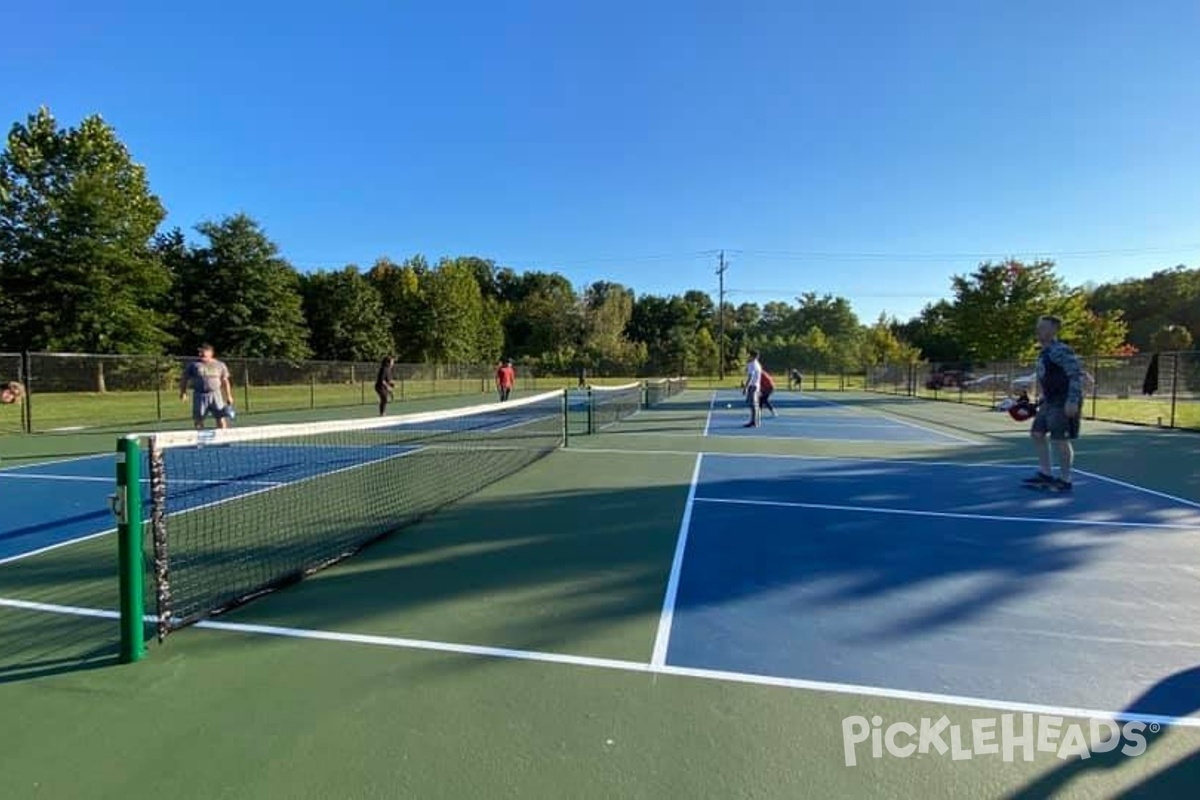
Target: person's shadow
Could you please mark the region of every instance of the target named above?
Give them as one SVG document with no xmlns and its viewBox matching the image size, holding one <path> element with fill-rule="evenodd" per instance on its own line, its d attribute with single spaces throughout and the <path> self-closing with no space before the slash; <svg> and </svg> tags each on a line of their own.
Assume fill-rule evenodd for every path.
<svg viewBox="0 0 1200 800">
<path fill-rule="evenodd" d="M 1200 665 L 1166 677 L 1129 704 L 1123 713 L 1130 718 L 1158 716 L 1183 717 L 1200 709 Z M 1065 789 L 1069 783 L 1086 774 L 1117 769 L 1131 757 L 1122 753 L 1123 747 L 1119 745 L 1108 752 L 1091 754 L 1088 758 L 1075 758 L 1063 766 L 1044 775 L 1032 783 L 1007 796 L 1011 800 L 1029 800 L 1054 797 Z M 1172 797 L 1195 796 L 1200 785 L 1200 749 L 1188 757 L 1166 768 L 1120 796 L 1125 797 Z M 1145 757 L 1165 731 L 1151 732 L 1148 726 L 1141 732 L 1146 741 L 1146 749 L 1138 758 Z"/>
</svg>

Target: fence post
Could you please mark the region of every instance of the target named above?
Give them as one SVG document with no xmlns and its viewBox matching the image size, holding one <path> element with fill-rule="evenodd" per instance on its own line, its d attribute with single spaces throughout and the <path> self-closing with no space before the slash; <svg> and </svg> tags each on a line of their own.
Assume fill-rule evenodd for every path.
<svg viewBox="0 0 1200 800">
<path fill-rule="evenodd" d="M 1098 354 L 1094 357 L 1093 368 L 1092 404 L 1090 419 L 1096 420 L 1098 397 L 1098 391 L 1100 375 L 1100 357 Z"/>
<path fill-rule="evenodd" d="M 243 363 L 243 398 L 244 412 L 251 412 L 250 387 L 250 380 L 249 361 Z"/>
<path fill-rule="evenodd" d="M 1179 362 L 1181 353 L 1177 351 L 1173 355 L 1172 381 L 1170 415 L 1170 427 L 1175 429 L 1176 423 L 1177 392 L 1179 377 Z"/>
<path fill-rule="evenodd" d="M 310 373 L 310 410 L 315 409 L 315 392 L 316 378 L 315 374 Z"/>
<path fill-rule="evenodd" d="M 32 410 L 33 381 L 32 366 L 32 360 L 28 351 L 23 351 L 21 356 L 23 376 L 23 383 L 25 391 L 22 409 L 23 425 L 25 433 L 33 433 Z"/>
<path fill-rule="evenodd" d="M 156 405 L 156 420 L 162 421 L 162 392 L 163 376 L 159 357 L 155 355 L 154 364 L 155 387 Z"/>
</svg>

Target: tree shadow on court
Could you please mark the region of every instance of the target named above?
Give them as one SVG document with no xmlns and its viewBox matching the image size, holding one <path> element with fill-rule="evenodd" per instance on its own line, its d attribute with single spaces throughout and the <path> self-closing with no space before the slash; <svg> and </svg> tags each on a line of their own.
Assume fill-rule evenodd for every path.
<svg viewBox="0 0 1200 800">
<path fill-rule="evenodd" d="M 696 503 L 675 618 L 735 608 L 757 598 L 772 597 L 762 619 L 739 617 L 740 623 L 777 630 L 780 619 L 835 619 L 837 614 L 855 614 L 853 625 L 826 629 L 830 641 L 861 650 L 969 625 L 1016 599 L 1025 600 L 1105 553 L 1124 531 L 1074 531 L 1069 522 L 1070 499 L 1045 499 L 1015 487 L 1021 471 L 1000 470 L 995 474 L 948 466 L 952 479 L 910 464 L 821 462 L 810 475 L 766 469 L 750 476 L 726 476 L 699 492 L 735 498 L 779 497 L 854 505 L 917 508 L 948 502 L 970 514 L 1000 514 L 1034 497 L 1064 518 L 1061 524 L 994 524 L 981 527 L 968 519 L 939 525 L 898 524 L 894 515 L 866 526 L 867 515 L 827 509 L 756 511 L 745 506 Z M 638 661 L 649 659 L 676 542 L 691 461 L 684 457 L 677 472 L 682 480 L 664 485 L 544 491 L 534 481 L 500 495 L 470 498 L 297 586 L 255 602 L 226 620 Z M 1154 517 L 1163 506 L 1127 495 L 1130 506 L 1108 513 Z M 632 455 L 592 462 L 597 468 L 620 469 L 647 457 Z M 233 554 L 232 560 L 274 558 L 262 549 Z M 950 580 L 975 588 L 951 593 L 940 588 Z M 468 670 L 476 659 L 447 659 L 445 664 Z M 244 646 L 244 642 L 225 636 L 222 646 Z"/>
<path fill-rule="evenodd" d="M 0 608 L 0 685 L 111 667 L 118 663 L 118 639 L 116 622 L 20 609 Z"/>
<path fill-rule="evenodd" d="M 1146 751 L 1134 757 L 1122 752 L 1124 743 L 1133 744 L 1128 740 L 1105 752 L 1092 753 L 1086 758 L 1073 757 L 1067 764 L 1042 776 L 1008 796 L 1006 800 L 1039 800 L 1060 795 L 1074 782 L 1098 774 L 1113 773 L 1128 766 L 1133 758 L 1145 759 L 1167 731 L 1150 732 L 1143 728 L 1141 732 L 1146 742 Z M 1200 665 L 1175 673 L 1156 684 L 1131 703 L 1125 713 L 1135 717 L 1139 715 L 1187 716 L 1200 710 Z M 1132 788 L 1122 793 L 1121 797 L 1178 797 L 1195 796 L 1196 787 L 1200 785 L 1200 748 L 1173 764 L 1148 777 Z"/>
</svg>

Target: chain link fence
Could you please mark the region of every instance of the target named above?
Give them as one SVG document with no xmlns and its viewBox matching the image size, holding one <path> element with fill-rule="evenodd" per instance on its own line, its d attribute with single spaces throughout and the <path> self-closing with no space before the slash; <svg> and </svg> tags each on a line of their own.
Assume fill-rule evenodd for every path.
<svg viewBox="0 0 1200 800">
<path fill-rule="evenodd" d="M 26 385 L 26 399 L 17 411 L 0 410 L 0 433 L 65 431 L 166 422 L 187 422 L 191 413 L 190 388 L 182 401 L 180 383 L 185 367 L 193 358 L 162 356 L 30 353 L 26 354 L 0 354 L 0 380 L 19 380 Z M 381 364 L 366 363 L 235 358 L 220 359 L 228 366 L 239 412 L 252 414 L 372 406 L 378 401 L 373 387 Z M 492 393 L 497 365 L 394 364 L 394 402 L 401 402 L 451 396 Z M 541 387 L 533 369 L 518 367 L 518 389 L 530 392 Z"/>
<path fill-rule="evenodd" d="M 1087 419 L 1161 427 L 1200 430 L 1200 351 L 1083 358 L 1085 373 L 1083 412 Z M 1034 361 L 1013 360 L 968 364 L 927 364 L 880 366 L 867 371 L 866 388 L 870 391 L 956 402 L 993 408 L 1023 392 L 1035 395 L 1036 365 Z"/>
</svg>

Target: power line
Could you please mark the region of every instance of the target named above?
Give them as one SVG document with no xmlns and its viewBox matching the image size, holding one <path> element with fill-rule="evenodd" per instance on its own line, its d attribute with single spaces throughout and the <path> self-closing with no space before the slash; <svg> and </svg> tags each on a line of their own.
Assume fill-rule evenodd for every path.
<svg viewBox="0 0 1200 800">
<path fill-rule="evenodd" d="M 725 261 L 725 255 L 722 249 L 719 258 L 719 266 L 717 272 L 719 279 L 719 300 L 718 304 L 719 336 L 719 358 L 718 371 L 719 379 L 724 380 L 725 356 L 725 294 L 724 277 L 728 266 Z"/>
<path fill-rule="evenodd" d="M 934 261 L 964 259 L 1001 260 L 1011 258 L 1045 258 L 1082 257 L 1099 258 L 1122 257 L 1134 255 L 1193 254 L 1200 251 L 1200 244 L 1185 244 L 1171 247 L 1114 248 L 1083 250 L 1040 250 L 1036 249 L 950 252 L 877 252 L 752 250 L 740 251 L 745 255 L 767 260 L 881 260 L 904 261 Z"/>
</svg>

